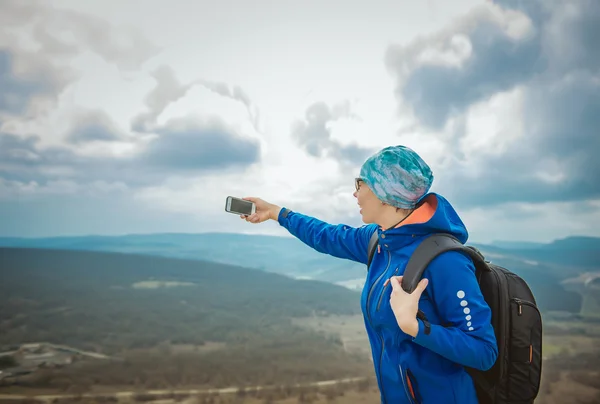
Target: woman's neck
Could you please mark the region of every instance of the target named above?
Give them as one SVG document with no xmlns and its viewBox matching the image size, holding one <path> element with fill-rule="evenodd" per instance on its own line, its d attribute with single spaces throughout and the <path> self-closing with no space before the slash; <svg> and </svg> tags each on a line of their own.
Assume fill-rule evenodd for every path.
<svg viewBox="0 0 600 404">
<path fill-rule="evenodd" d="M 387 212 L 388 214 L 384 216 L 379 224 L 384 230 L 388 230 L 402 225 L 403 222 L 411 215 L 414 210 L 400 210 L 396 211 L 396 208 L 390 207 L 391 211 Z"/>
</svg>

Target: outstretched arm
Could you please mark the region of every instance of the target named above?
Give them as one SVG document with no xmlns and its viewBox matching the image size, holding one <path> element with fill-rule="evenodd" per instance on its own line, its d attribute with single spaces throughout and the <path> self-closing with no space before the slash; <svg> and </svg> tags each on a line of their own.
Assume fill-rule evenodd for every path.
<svg viewBox="0 0 600 404">
<path fill-rule="evenodd" d="M 288 210 L 267 202 L 259 198 L 244 198 L 255 203 L 257 209 L 256 213 L 248 217 L 241 217 L 251 223 L 260 223 L 270 219 L 276 221 L 298 239 L 315 250 L 326 254 L 367 264 L 368 260 L 368 244 L 373 232 L 377 230 L 377 225 L 370 225 L 357 228 L 341 224 L 333 225 L 312 217 Z"/>
<path fill-rule="evenodd" d="M 312 217 L 295 212 L 282 209 L 278 217 L 278 222 L 292 234 L 304 243 L 317 251 L 337 257 L 351 260 L 366 264 L 368 260 L 368 246 L 369 240 L 373 233 L 376 229 L 377 225 L 370 225 L 357 228 L 341 224 L 339 225 L 333 225 Z"/>
</svg>

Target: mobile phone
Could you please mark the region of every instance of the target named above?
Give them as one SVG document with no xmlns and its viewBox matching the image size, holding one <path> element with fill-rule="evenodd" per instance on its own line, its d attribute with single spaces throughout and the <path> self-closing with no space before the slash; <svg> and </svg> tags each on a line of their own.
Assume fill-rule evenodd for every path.
<svg viewBox="0 0 600 404">
<path fill-rule="evenodd" d="M 245 200 L 231 196 L 227 196 L 225 210 L 226 212 L 249 216 L 256 212 L 256 207 L 254 203 L 250 201 Z"/>
</svg>

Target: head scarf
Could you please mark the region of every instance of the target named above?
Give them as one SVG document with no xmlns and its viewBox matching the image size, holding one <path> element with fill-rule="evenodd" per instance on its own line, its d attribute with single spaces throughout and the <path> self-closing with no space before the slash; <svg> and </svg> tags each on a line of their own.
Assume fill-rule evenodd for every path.
<svg viewBox="0 0 600 404">
<path fill-rule="evenodd" d="M 398 208 L 407 209 L 413 209 L 429 190 L 433 181 L 433 174 L 430 168 L 417 153 L 405 146 L 391 146 L 383 149 L 367 159 L 361 168 L 360 177 L 381 201 Z"/>
</svg>

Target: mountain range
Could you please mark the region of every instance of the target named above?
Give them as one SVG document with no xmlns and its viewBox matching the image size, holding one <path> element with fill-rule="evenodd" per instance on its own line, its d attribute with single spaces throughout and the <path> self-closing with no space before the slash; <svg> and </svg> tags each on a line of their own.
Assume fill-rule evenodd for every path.
<svg viewBox="0 0 600 404">
<path fill-rule="evenodd" d="M 366 267 L 359 263 L 333 257 L 315 251 L 295 238 L 286 237 L 222 233 L 181 234 L 168 233 L 160 234 L 109 236 L 87 236 L 40 238 L 0 238 L 0 247 L 10 247 L 117 252 L 207 261 L 256 269 L 279 274 L 298 279 L 310 279 L 338 284 L 351 289 L 360 289 L 364 282 Z M 530 285 L 541 301 L 541 306 L 549 309 L 555 309 L 557 305 L 576 311 L 580 300 L 575 293 L 567 290 L 561 285 L 561 281 L 579 276 L 583 273 L 600 270 L 600 237 L 569 237 L 544 244 L 510 241 L 500 241 L 493 244 L 472 243 L 485 254 L 488 260 L 507 268 L 523 277 Z"/>
</svg>

